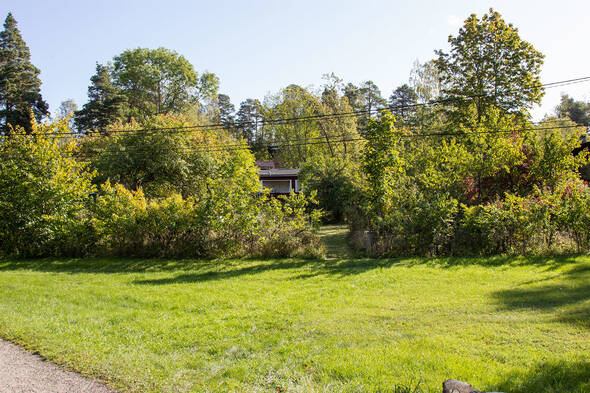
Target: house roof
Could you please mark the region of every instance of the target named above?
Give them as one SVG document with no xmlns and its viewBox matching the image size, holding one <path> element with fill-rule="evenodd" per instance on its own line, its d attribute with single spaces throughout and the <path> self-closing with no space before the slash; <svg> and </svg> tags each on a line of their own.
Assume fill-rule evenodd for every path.
<svg viewBox="0 0 590 393">
<path fill-rule="evenodd" d="M 272 168 L 274 169 L 269 169 L 259 170 L 258 173 L 260 177 L 276 177 L 280 176 L 289 177 L 297 177 L 298 173 L 300 172 L 300 168 Z"/>
</svg>

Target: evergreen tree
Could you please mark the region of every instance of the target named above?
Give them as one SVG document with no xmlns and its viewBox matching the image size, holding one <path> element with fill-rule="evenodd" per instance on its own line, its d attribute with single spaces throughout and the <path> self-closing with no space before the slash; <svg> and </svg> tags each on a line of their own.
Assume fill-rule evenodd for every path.
<svg viewBox="0 0 590 393">
<path fill-rule="evenodd" d="M 389 105 L 393 114 L 397 117 L 404 119 L 415 112 L 415 107 L 418 101 L 418 96 L 414 89 L 407 84 L 404 84 L 394 90 L 392 94 L 389 98 Z"/>
<path fill-rule="evenodd" d="M 560 104 L 556 106 L 555 111 L 558 118 L 568 118 L 577 124 L 590 125 L 590 103 L 586 103 L 582 101 L 576 101 L 571 97 L 567 95 L 562 95 Z"/>
<path fill-rule="evenodd" d="M 217 97 L 217 103 L 219 114 L 219 120 L 223 127 L 227 129 L 233 129 L 235 121 L 234 118 L 235 106 L 231 102 L 230 97 L 224 94 L 219 94 Z"/>
<path fill-rule="evenodd" d="M 123 118 L 127 111 L 127 104 L 126 99 L 118 87 L 113 84 L 111 77 L 111 71 L 109 66 L 102 65 L 97 63 L 96 68 L 96 74 L 91 77 L 91 84 L 88 89 L 88 94 L 89 100 L 80 111 L 75 112 L 75 120 L 76 128 L 80 131 L 96 130 L 101 132 L 105 131 L 107 126 Z"/>
<path fill-rule="evenodd" d="M 382 98 L 380 90 L 375 83 L 369 80 L 364 82 L 358 87 L 351 83 L 348 83 L 344 88 L 344 94 L 347 98 L 349 104 L 355 112 L 360 112 L 358 119 L 358 129 L 361 134 L 365 132 L 369 119 L 376 114 L 376 110 L 386 106 L 386 100 Z"/>
<path fill-rule="evenodd" d="M 27 132 L 31 131 L 31 111 L 38 122 L 48 111 L 48 105 L 42 98 L 40 91 L 41 82 L 38 76 L 40 72 L 30 61 L 30 52 L 17 27 L 17 23 L 10 12 L 5 19 L 4 29 L 0 34 L 0 131 L 7 134 L 10 129 L 8 125 L 23 127 Z"/>
<path fill-rule="evenodd" d="M 256 142 L 263 142 L 261 137 L 258 133 L 258 122 L 262 120 L 262 106 L 259 100 L 249 98 L 241 103 L 238 111 L 236 115 L 237 128 L 235 131 L 237 137 L 243 137 L 251 147 Z"/>
</svg>

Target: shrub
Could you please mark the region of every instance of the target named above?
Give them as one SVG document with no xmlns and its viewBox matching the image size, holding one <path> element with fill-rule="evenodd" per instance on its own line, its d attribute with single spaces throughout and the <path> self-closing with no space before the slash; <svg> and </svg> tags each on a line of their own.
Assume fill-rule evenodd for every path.
<svg viewBox="0 0 590 393">
<path fill-rule="evenodd" d="M 323 221 L 329 223 L 342 223 L 348 218 L 351 213 L 351 208 L 357 205 L 360 199 L 361 185 L 363 181 L 362 174 L 358 165 L 354 160 L 329 157 L 327 158 L 319 157 L 315 160 L 305 165 L 302 169 L 300 176 L 303 186 L 303 190 L 306 195 L 315 193 L 319 208 L 324 212 Z"/>
<path fill-rule="evenodd" d="M 553 251 L 579 252 L 588 251 L 590 244 L 590 190 L 579 181 L 574 180 L 559 183 L 554 190 L 546 189 L 542 191 L 538 190 L 526 198 L 507 193 L 504 199 L 488 204 L 469 207 L 463 206 L 464 212 L 461 222 L 461 228 L 456 237 L 460 246 L 454 251 L 480 254 L 517 253 L 521 254 L 555 252 Z"/>
<path fill-rule="evenodd" d="M 319 219 L 318 213 L 312 212 L 310 216 L 306 211 L 308 200 L 302 195 L 293 195 L 280 200 L 260 198 L 250 195 L 238 197 L 229 193 L 223 198 L 210 199 L 184 198 L 178 194 L 161 199 L 147 200 L 141 190 L 131 191 L 120 185 L 112 186 L 108 182 L 101 187 L 100 195 L 92 206 L 92 224 L 99 240 L 95 254 L 153 257 L 212 257 L 235 256 L 317 256 L 318 240 L 314 233 Z"/>
<path fill-rule="evenodd" d="M 92 173 L 86 170 L 86 164 L 77 161 L 73 156 L 75 146 L 71 143 L 61 143 L 55 136 L 68 131 L 66 120 L 42 125 L 32 124 L 32 133 L 25 135 L 23 129 L 17 128 L 0 144 L 0 254 L 25 257 L 42 256 L 59 254 L 66 255 L 77 255 L 85 253 L 88 243 L 92 242 L 91 235 L 85 222 L 85 206 L 89 196 L 94 190 L 91 183 Z"/>
<path fill-rule="evenodd" d="M 384 216 L 375 219 L 372 224 L 375 238 L 372 251 L 380 255 L 436 255 L 447 252 L 453 233 L 454 218 L 458 210 L 458 202 L 446 194 L 427 197 L 414 187 L 408 187 L 398 191 L 404 194 L 404 198 L 394 205 L 390 209 Z"/>
<path fill-rule="evenodd" d="M 315 231 L 320 213 L 307 211 L 310 200 L 303 195 L 295 195 L 279 200 L 258 197 L 259 183 L 252 154 L 248 150 L 226 151 L 214 149 L 191 152 L 190 156 L 177 157 L 189 170 L 186 187 L 167 181 L 165 176 L 152 178 L 150 185 L 151 197 L 147 197 L 140 186 L 130 189 L 121 184 L 106 182 L 96 190 L 91 181 L 96 174 L 74 158 L 75 144 L 62 142 L 57 136 L 68 132 L 66 121 L 43 125 L 34 125 L 32 134 L 24 135 L 18 130 L 0 145 L 0 254 L 23 257 L 104 255 L 148 257 L 213 257 L 259 255 L 269 256 L 316 255 L 320 249 Z M 81 150 L 97 146 L 92 141 Z M 139 173 L 139 166 L 126 173 Z M 116 157 L 119 163 L 126 162 L 124 157 Z"/>
<path fill-rule="evenodd" d="M 313 193 L 309 199 L 302 194 L 293 194 L 289 196 L 282 196 L 276 199 L 272 198 L 265 200 L 260 207 L 260 216 L 254 238 L 251 243 L 254 247 L 250 250 L 250 254 L 267 257 L 272 256 L 290 257 L 295 256 L 318 257 L 323 256 L 323 247 L 315 232 L 318 228 L 321 216 L 321 211 L 313 209 L 309 214 L 307 210 L 310 203 L 315 203 Z"/>
<path fill-rule="evenodd" d="M 571 154 L 576 131 L 566 131 L 561 125 L 548 122 L 537 129 L 520 118 L 504 114 L 492 108 L 480 118 L 467 118 L 465 124 L 457 124 L 452 130 L 431 139 L 424 138 L 396 125 L 395 120 L 387 112 L 369 122 L 363 165 L 368 185 L 363 191 L 362 215 L 357 216 L 356 231 L 369 231 L 374 239 L 372 251 L 379 255 L 445 255 L 559 252 L 584 251 L 589 248 L 589 188 L 578 179 L 577 169 L 581 162 Z"/>
</svg>

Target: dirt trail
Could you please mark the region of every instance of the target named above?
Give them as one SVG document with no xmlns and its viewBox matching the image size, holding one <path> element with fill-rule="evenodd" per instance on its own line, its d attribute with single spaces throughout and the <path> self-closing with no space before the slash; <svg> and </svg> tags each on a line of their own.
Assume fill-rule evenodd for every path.
<svg viewBox="0 0 590 393">
<path fill-rule="evenodd" d="M 326 248 L 327 258 L 330 259 L 343 259 L 350 258 L 353 253 L 346 241 L 346 237 L 348 233 L 348 227 L 345 225 L 326 225 L 321 227 L 319 234 L 323 241 Z"/>
<path fill-rule="evenodd" d="M 45 360 L 41 357 L 27 352 L 16 345 L 0 339 L 0 393 L 115 393 L 114 391 L 99 383 L 84 377 L 77 373 L 66 371 L 54 364 Z"/>
</svg>

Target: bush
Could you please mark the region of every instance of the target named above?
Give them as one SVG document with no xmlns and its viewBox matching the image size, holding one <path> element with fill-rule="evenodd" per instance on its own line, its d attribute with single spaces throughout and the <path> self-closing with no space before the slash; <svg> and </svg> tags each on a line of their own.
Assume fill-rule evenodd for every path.
<svg viewBox="0 0 590 393">
<path fill-rule="evenodd" d="M 358 232 L 368 231 L 373 237 L 372 251 L 378 255 L 445 255 L 566 252 L 588 250 L 590 239 L 589 199 L 590 189 L 579 180 L 577 171 L 580 161 L 571 154 L 577 131 L 567 131 L 559 124 L 548 122 L 537 129 L 520 118 L 504 114 L 492 108 L 480 118 L 469 119 L 438 138 L 421 138 L 409 130 L 396 126 L 395 119 L 387 113 L 369 122 L 363 167 L 368 183 L 363 193 L 361 214 L 357 214 L 354 229 Z"/>
<path fill-rule="evenodd" d="M 309 214 L 307 210 L 310 203 L 315 203 L 312 193 L 311 200 L 302 194 L 293 194 L 287 197 L 283 196 L 276 199 L 272 198 L 263 201 L 260 207 L 260 218 L 252 243 L 254 247 L 250 250 L 250 254 L 266 257 L 272 256 L 291 257 L 295 256 L 322 257 L 324 253 L 323 246 L 315 233 L 318 228 L 321 216 L 320 210 L 313 210 Z"/>
<path fill-rule="evenodd" d="M 66 120 L 44 125 L 32 124 L 32 134 L 24 135 L 24 129 L 18 128 L 0 144 L 0 254 L 24 257 L 43 256 L 60 254 L 75 255 L 84 254 L 91 240 L 85 218 L 85 207 L 90 194 L 95 190 L 91 183 L 92 173 L 86 170 L 86 165 L 76 160 L 73 156 L 75 146 L 71 143 L 61 143 L 55 136 L 68 130 Z"/>
<path fill-rule="evenodd" d="M 404 199 L 399 199 L 400 203 L 395 205 L 382 217 L 376 218 L 373 222 L 375 240 L 371 251 L 380 255 L 438 255 L 448 251 L 453 234 L 453 228 L 455 216 L 458 210 L 458 202 L 448 195 L 437 195 L 433 197 L 427 197 L 414 187 L 408 187 L 398 191 L 404 194 Z"/>
<path fill-rule="evenodd" d="M 572 180 L 558 184 L 554 191 L 546 189 L 522 198 L 512 194 L 506 194 L 505 199 L 484 205 L 470 207 L 464 206 L 464 214 L 461 221 L 461 227 L 456 236 L 457 246 L 454 253 L 470 253 L 487 255 L 504 253 L 515 254 L 558 252 L 586 252 L 590 247 L 590 190 L 579 181 Z"/>
<path fill-rule="evenodd" d="M 154 257 L 212 257 L 235 256 L 316 256 L 318 248 L 318 239 L 314 233 L 319 218 L 317 213 L 306 214 L 307 200 L 303 195 L 293 195 L 280 200 L 259 198 L 252 195 L 236 198 L 227 193 L 224 199 L 183 198 L 178 194 L 162 199 L 148 201 L 141 191 L 130 191 L 120 185 L 111 186 L 108 182 L 101 187 L 100 195 L 92 206 L 92 224 L 99 240 L 95 253 L 105 255 L 116 255 Z"/>
<path fill-rule="evenodd" d="M 176 156 L 173 150 L 165 153 L 182 164 L 170 166 L 178 173 L 187 173 L 185 177 L 165 177 L 166 160 L 155 163 L 148 177 L 151 197 L 147 197 L 137 181 L 132 189 L 107 181 L 97 189 L 91 181 L 96 174 L 74 157 L 76 145 L 62 143 L 58 136 L 69 132 L 65 121 L 40 126 L 34 125 L 32 134 L 24 135 L 18 129 L 0 147 L 0 255 L 27 257 L 105 255 L 147 257 L 177 257 L 270 256 L 317 256 L 320 249 L 315 233 L 320 213 L 308 211 L 309 199 L 300 194 L 277 200 L 257 196 L 260 187 L 252 154 L 248 150 L 223 151 L 216 149 L 192 151 L 188 155 Z M 133 166 L 126 173 L 141 173 L 140 161 L 150 159 L 144 156 L 141 160 L 128 160 L 123 152 L 115 158 L 108 149 L 98 162 Z M 144 148 L 138 140 L 146 138 L 153 142 L 158 138 L 147 134 L 121 137 L 125 141 L 134 140 L 136 152 Z M 97 141 L 113 145 L 119 137 L 110 140 L 108 135 L 83 143 L 82 150 L 98 146 Z M 215 138 L 196 135 L 179 137 L 166 136 L 161 140 L 175 143 L 202 137 L 211 143 Z"/>
<path fill-rule="evenodd" d="M 360 198 L 361 186 L 363 180 L 360 168 L 355 161 L 348 159 L 318 157 L 316 160 L 305 165 L 302 169 L 300 176 L 303 186 L 304 193 L 308 195 L 315 193 L 318 203 L 318 207 L 324 212 L 323 221 L 327 223 L 341 223 L 347 220 L 351 212 L 351 208 L 359 203 Z"/>
</svg>

